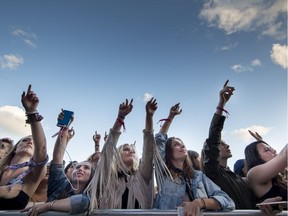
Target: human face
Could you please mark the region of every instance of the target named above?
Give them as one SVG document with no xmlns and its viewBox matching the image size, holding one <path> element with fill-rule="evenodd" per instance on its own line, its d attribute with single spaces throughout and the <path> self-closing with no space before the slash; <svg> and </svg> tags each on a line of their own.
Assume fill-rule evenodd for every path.
<svg viewBox="0 0 288 216">
<path fill-rule="evenodd" d="M 257 150 L 259 154 L 261 159 L 267 162 L 268 161 L 272 159 L 277 156 L 277 154 L 276 150 L 272 148 L 268 145 L 264 143 L 258 143 L 257 146 Z"/>
<path fill-rule="evenodd" d="M 172 141 L 173 157 L 174 160 L 178 160 L 179 159 L 184 160 L 186 159 L 188 154 L 187 155 L 187 150 L 184 144 L 180 139 L 174 138 Z"/>
<path fill-rule="evenodd" d="M 130 168 L 133 166 L 134 161 L 136 157 L 135 156 L 135 148 L 132 146 L 128 144 L 125 144 L 122 149 L 121 154 L 121 156 L 122 160 L 127 167 Z"/>
<path fill-rule="evenodd" d="M 16 150 L 16 154 L 19 154 L 26 153 L 30 155 L 32 158 L 34 151 L 34 143 L 32 137 L 33 136 L 28 136 L 23 138 L 22 138 L 17 146 Z"/>
<path fill-rule="evenodd" d="M 11 148 L 12 147 L 11 144 L 8 143 L 3 141 L 0 141 L 0 159 L 3 159 L 7 154 Z"/>
<path fill-rule="evenodd" d="M 232 152 L 231 154 L 230 146 L 226 143 L 223 141 L 221 141 L 220 148 L 220 157 L 225 159 L 229 159 L 228 158 L 232 157 Z"/>
<path fill-rule="evenodd" d="M 72 175 L 73 181 L 74 179 L 75 181 L 77 176 L 77 179 L 80 183 L 87 183 L 89 181 L 91 174 L 92 167 L 91 163 L 84 161 L 86 162 L 81 162 L 76 165 L 75 175 Z"/>
</svg>

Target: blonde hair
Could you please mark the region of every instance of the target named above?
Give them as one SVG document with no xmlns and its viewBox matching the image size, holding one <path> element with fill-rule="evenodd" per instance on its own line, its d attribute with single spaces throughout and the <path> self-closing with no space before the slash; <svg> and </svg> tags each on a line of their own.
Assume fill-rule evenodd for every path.
<svg viewBox="0 0 288 216">
<path fill-rule="evenodd" d="M 112 167 L 115 172 L 123 172 L 126 174 L 132 174 L 136 172 L 138 170 L 139 166 L 139 159 L 136 152 L 136 148 L 135 145 L 126 143 L 121 145 L 117 148 L 117 157 L 116 154 L 113 158 L 113 167 Z M 133 164 L 131 170 L 125 165 L 122 159 L 122 156 L 123 150 L 125 146 L 129 146 L 132 147 L 135 152 L 135 155 L 133 159 Z"/>
</svg>

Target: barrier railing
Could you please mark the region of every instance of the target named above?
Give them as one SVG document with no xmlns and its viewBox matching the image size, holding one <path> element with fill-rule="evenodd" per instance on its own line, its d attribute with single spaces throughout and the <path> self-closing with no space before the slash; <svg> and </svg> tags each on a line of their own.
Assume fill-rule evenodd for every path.
<svg viewBox="0 0 288 216">
<path fill-rule="evenodd" d="M 103 210 L 96 210 L 92 212 L 91 216 L 120 216 L 127 215 L 148 216 L 178 216 L 177 210 L 161 210 L 149 209 L 145 210 L 131 209 L 129 210 L 125 209 L 109 209 L 105 210 L 101 209 Z M 220 212 L 212 211 L 206 211 L 202 212 L 202 216 L 236 216 L 240 215 L 253 216 L 258 216 L 263 215 L 260 210 L 233 210 L 235 211 L 224 212 L 218 211 Z M 0 211 L 0 215 L 21 216 L 26 215 L 26 213 L 22 213 L 19 211 Z M 67 216 L 70 214 L 66 213 L 53 211 L 43 213 L 39 215 L 42 216 L 53 216 L 57 215 L 62 216 Z M 288 215 L 288 211 L 281 211 L 283 212 L 279 212 L 275 215 L 280 216 L 286 216 Z M 72 216 L 87 216 L 86 212 L 81 214 L 75 214 Z"/>
</svg>

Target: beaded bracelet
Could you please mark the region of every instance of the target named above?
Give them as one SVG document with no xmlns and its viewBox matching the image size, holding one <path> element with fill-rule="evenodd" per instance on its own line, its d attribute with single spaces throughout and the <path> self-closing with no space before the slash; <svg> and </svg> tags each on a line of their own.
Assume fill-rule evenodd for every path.
<svg viewBox="0 0 288 216">
<path fill-rule="evenodd" d="M 27 124 L 31 124 L 33 122 L 40 121 L 44 118 L 37 112 L 34 112 L 30 113 L 26 113 L 27 118 L 26 122 Z"/>
</svg>

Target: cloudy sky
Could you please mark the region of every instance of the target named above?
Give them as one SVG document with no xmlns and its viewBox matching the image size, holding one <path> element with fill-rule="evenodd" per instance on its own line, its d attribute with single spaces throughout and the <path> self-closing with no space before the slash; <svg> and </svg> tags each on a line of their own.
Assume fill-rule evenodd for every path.
<svg viewBox="0 0 288 216">
<path fill-rule="evenodd" d="M 181 115 L 176 117 L 168 134 L 182 138 L 189 149 L 200 151 L 208 133 L 209 125 L 218 101 L 218 94 L 227 78 L 236 91 L 226 107 L 230 114 L 225 123 L 223 138 L 230 146 L 233 156 L 228 163 L 231 168 L 235 161 L 244 156 L 243 152 L 246 145 L 253 141 L 247 130 L 256 131 L 279 152 L 287 141 L 287 0 L 281 0 L 231 0 L 212 0 L 208 1 L 192 0 L 92 0 L 82 1 L 70 0 L 48 1 L 25 0 L 27 1 L 1 0 L 0 8 L 0 137 L 10 137 L 16 141 L 31 132 L 29 126 L 25 126 L 25 114 L 20 100 L 21 94 L 30 84 L 40 98 L 39 111 L 44 117 L 43 123 L 48 143 L 49 155 L 51 159 L 55 138 L 50 137 L 60 129 L 55 125 L 60 108 L 75 111 L 75 120 L 72 124 L 76 132 L 67 149 L 65 160 L 84 160 L 94 151 L 92 136 L 96 131 L 102 135 L 111 128 L 117 115 L 119 104 L 127 98 L 134 98 L 134 107 L 132 113 L 125 119 L 126 131 L 122 133 L 119 144 L 136 142 L 138 154 L 142 154 L 142 133 L 145 117 L 145 101 L 154 96 L 158 102 L 158 109 L 155 115 L 154 123 L 155 133 L 160 127 L 159 120 L 167 117 L 170 107 L 179 101 L 183 111 Z"/>
</svg>

